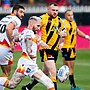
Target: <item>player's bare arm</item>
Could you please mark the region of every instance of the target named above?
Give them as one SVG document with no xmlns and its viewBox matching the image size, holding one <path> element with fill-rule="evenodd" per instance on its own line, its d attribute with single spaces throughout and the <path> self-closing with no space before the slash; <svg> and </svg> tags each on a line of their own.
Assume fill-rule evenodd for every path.
<svg viewBox="0 0 90 90">
<path fill-rule="evenodd" d="M 77 33 L 79 36 L 87 39 L 90 40 L 90 36 L 88 35 L 87 35 L 81 31 L 77 28 Z"/>
<path fill-rule="evenodd" d="M 31 52 L 32 40 L 26 39 L 26 48 L 27 52 L 31 59 L 34 57 L 31 55 L 32 50 Z"/>
<path fill-rule="evenodd" d="M 14 44 L 13 39 L 12 33 L 13 35 L 13 30 L 15 27 L 15 26 L 11 21 L 6 28 L 6 33 L 11 45 L 11 49 L 13 52 L 14 48 Z"/>
</svg>

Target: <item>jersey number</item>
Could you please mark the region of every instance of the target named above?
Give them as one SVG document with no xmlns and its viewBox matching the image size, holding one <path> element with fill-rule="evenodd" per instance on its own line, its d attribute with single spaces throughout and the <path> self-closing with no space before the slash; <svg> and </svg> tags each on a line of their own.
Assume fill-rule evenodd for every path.
<svg viewBox="0 0 90 90">
<path fill-rule="evenodd" d="M 6 29 L 6 25 L 4 24 L 5 25 L 0 24 L 0 33 L 4 33 Z"/>
</svg>

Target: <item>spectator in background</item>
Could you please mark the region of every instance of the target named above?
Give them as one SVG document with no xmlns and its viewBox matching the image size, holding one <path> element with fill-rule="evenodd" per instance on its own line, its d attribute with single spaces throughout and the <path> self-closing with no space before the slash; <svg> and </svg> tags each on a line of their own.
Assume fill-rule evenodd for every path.
<svg viewBox="0 0 90 90">
<path fill-rule="evenodd" d="M 47 3 L 54 2 L 55 2 L 60 6 L 74 6 L 81 5 L 82 4 L 82 0 L 47 0 Z"/>
<path fill-rule="evenodd" d="M 63 6 L 61 5 L 68 6 L 74 6 L 81 5 L 82 4 L 82 0 L 56 0 L 59 6 Z"/>
<path fill-rule="evenodd" d="M 11 6 L 14 6 L 16 4 L 20 4 L 20 0 L 10 0 L 11 2 Z"/>
<path fill-rule="evenodd" d="M 66 0 L 47 0 L 47 3 L 54 2 L 58 4 L 60 6 L 65 5 L 66 4 Z"/>
<path fill-rule="evenodd" d="M 81 5 L 82 4 L 82 0 L 72 0 L 72 1 L 71 5 L 74 6 Z"/>
<path fill-rule="evenodd" d="M 0 8 L 2 4 L 2 0 L 0 0 Z"/>
<path fill-rule="evenodd" d="M 3 0 L 3 8 L 7 8 L 5 9 L 10 8 L 11 3 L 10 0 Z"/>
<path fill-rule="evenodd" d="M 34 1 L 36 0 L 28 0 L 30 4 L 34 4 Z"/>
<path fill-rule="evenodd" d="M 67 1 L 68 0 L 57 0 L 58 5 L 61 6 L 65 6 Z"/>
</svg>

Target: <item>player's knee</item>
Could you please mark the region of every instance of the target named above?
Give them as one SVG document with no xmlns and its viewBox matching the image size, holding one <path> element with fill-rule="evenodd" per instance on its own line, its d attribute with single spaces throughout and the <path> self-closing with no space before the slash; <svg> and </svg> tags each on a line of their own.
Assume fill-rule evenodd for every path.
<svg viewBox="0 0 90 90">
<path fill-rule="evenodd" d="M 50 68 L 49 71 L 50 73 L 56 75 L 56 68 L 52 67 L 54 68 Z"/>
<path fill-rule="evenodd" d="M 56 78 L 56 71 L 50 71 L 50 77 L 52 77 Z"/>
</svg>

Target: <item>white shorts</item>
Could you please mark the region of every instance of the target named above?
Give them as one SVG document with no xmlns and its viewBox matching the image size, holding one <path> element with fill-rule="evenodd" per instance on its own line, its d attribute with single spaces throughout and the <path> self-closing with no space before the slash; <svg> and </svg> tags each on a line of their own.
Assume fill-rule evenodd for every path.
<svg viewBox="0 0 90 90">
<path fill-rule="evenodd" d="M 0 65 L 8 65 L 13 63 L 13 54 L 14 53 L 10 52 L 10 49 L 4 46 L 0 46 Z"/>
<path fill-rule="evenodd" d="M 32 77 L 34 74 L 35 73 L 38 71 L 38 67 L 36 63 L 34 62 L 33 61 L 33 60 L 28 59 L 21 57 L 18 62 L 17 68 L 16 71 L 17 72 L 21 73 L 27 76 Z"/>
</svg>

